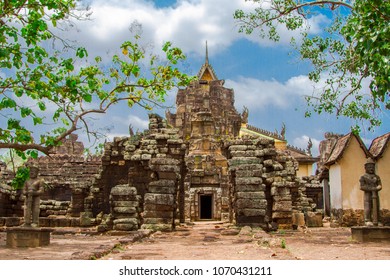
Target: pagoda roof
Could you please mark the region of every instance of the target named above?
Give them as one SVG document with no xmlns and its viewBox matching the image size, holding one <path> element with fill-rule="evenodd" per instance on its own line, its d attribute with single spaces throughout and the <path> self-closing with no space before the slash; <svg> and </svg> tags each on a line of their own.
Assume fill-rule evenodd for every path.
<svg viewBox="0 0 390 280">
<path fill-rule="evenodd" d="M 217 76 L 211 64 L 209 64 L 208 51 L 207 40 L 206 42 L 206 48 L 205 63 L 204 63 L 199 71 L 198 75 L 198 79 L 201 80 L 205 80 L 209 81 L 218 80 Z"/>
</svg>

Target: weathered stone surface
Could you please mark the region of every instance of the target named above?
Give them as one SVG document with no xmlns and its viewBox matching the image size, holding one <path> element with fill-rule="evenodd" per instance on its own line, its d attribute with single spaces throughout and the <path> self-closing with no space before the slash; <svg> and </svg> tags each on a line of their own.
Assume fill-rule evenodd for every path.
<svg viewBox="0 0 390 280">
<path fill-rule="evenodd" d="M 172 219 L 173 217 L 173 212 L 172 210 L 170 211 L 144 211 L 143 217 L 146 218 L 157 218 L 155 217 L 161 218 Z"/>
<path fill-rule="evenodd" d="M 177 192 L 176 188 L 172 187 L 156 186 L 148 186 L 148 192 L 152 193 L 161 194 L 172 194 L 172 195 L 176 193 Z"/>
<path fill-rule="evenodd" d="M 265 193 L 263 192 L 237 192 L 236 194 L 236 198 L 239 199 L 243 198 L 244 199 L 265 199 Z"/>
<path fill-rule="evenodd" d="M 80 212 L 80 226 L 84 227 L 88 227 L 93 225 L 94 223 L 94 219 L 91 214 L 91 213 L 82 212 L 81 214 Z"/>
<path fill-rule="evenodd" d="M 117 214 L 132 214 L 137 213 L 137 209 L 134 207 L 113 207 L 113 212 Z"/>
<path fill-rule="evenodd" d="M 126 184 L 127 185 L 118 185 L 112 188 L 111 191 L 111 195 L 116 196 L 134 195 L 138 194 L 137 193 L 137 191 L 135 187 L 131 187 Z"/>
<path fill-rule="evenodd" d="M 305 215 L 306 225 L 309 227 L 321 227 L 323 226 L 322 219 L 323 221 L 322 213 L 308 212 Z"/>
<path fill-rule="evenodd" d="M 242 177 L 240 178 L 236 178 L 236 184 L 239 185 L 251 185 L 249 184 L 255 185 L 259 185 L 263 182 L 261 178 L 257 177 Z"/>
<path fill-rule="evenodd" d="M 7 229 L 7 239 L 6 241 L 7 247 L 16 248 L 22 247 L 23 248 L 32 248 L 37 247 L 46 246 L 50 245 L 50 234 L 52 230 L 47 228 L 43 229 L 44 228 L 24 227 L 15 227 Z"/>
<path fill-rule="evenodd" d="M 172 158 L 154 158 L 150 160 L 150 165 L 153 166 L 161 165 L 174 166 L 178 166 L 180 165 L 180 161 L 177 160 Z"/>
<path fill-rule="evenodd" d="M 290 201 L 277 201 L 279 202 L 274 202 L 272 209 L 275 211 L 289 211 L 289 213 L 292 209 L 292 202 Z"/>
<path fill-rule="evenodd" d="M 261 160 L 259 158 L 255 157 L 236 157 L 229 160 L 229 165 L 232 166 L 242 165 L 251 164 L 260 164 L 261 162 Z"/>
<path fill-rule="evenodd" d="M 129 224 L 125 223 L 127 224 L 115 224 L 113 228 L 114 230 L 123 231 L 134 231 L 138 230 L 138 225 L 134 224 Z"/>
<path fill-rule="evenodd" d="M 119 219 L 115 219 L 113 222 L 114 225 L 123 224 L 127 224 L 138 225 L 138 219 L 134 218 L 121 218 Z"/>
<path fill-rule="evenodd" d="M 145 218 L 144 220 L 144 224 L 164 224 L 171 225 L 172 221 L 172 219 L 170 218 Z"/>
<path fill-rule="evenodd" d="M 297 212 L 293 212 L 292 215 L 292 224 L 297 227 L 300 226 L 305 226 L 305 217 L 304 213 Z"/>
<path fill-rule="evenodd" d="M 145 204 L 164 205 L 173 205 L 174 203 L 174 196 L 170 194 L 159 194 L 147 193 L 144 198 Z"/>
<path fill-rule="evenodd" d="M 237 212 L 238 215 L 243 216 L 248 216 L 246 217 L 253 216 L 265 216 L 266 214 L 266 210 L 264 209 L 239 209 Z"/>
<path fill-rule="evenodd" d="M 122 201 L 112 201 L 111 203 L 112 207 L 131 207 L 135 208 L 139 206 L 139 202 L 136 200 L 126 201 L 120 200 Z"/>
<path fill-rule="evenodd" d="M 240 184 L 235 186 L 236 192 L 264 192 L 266 190 L 266 186 L 263 184 L 259 185 L 257 184 L 251 185 L 253 184 L 246 185 L 242 185 Z"/>
<path fill-rule="evenodd" d="M 144 211 L 154 211 L 158 212 L 163 211 L 173 211 L 174 207 L 173 205 L 162 205 L 150 204 L 146 204 L 144 207 Z"/>
<path fill-rule="evenodd" d="M 252 209 L 265 209 L 267 205 L 267 201 L 264 199 L 237 199 L 236 202 L 237 209 L 251 208 Z"/>
<path fill-rule="evenodd" d="M 150 183 L 149 182 L 149 187 L 154 187 L 158 188 L 159 187 L 163 187 L 168 188 L 175 189 L 176 185 L 175 181 L 173 180 L 164 180 L 164 179 L 162 180 L 154 181 Z"/>
<path fill-rule="evenodd" d="M 254 169 L 252 170 L 237 170 L 236 172 L 236 176 L 239 177 L 261 177 L 263 173 L 262 170 L 263 169 Z"/>
</svg>

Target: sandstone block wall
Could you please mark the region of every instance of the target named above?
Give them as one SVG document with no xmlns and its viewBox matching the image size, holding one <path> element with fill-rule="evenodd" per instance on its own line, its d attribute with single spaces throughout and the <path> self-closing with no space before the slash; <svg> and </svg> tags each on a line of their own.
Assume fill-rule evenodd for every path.
<svg viewBox="0 0 390 280">
<path fill-rule="evenodd" d="M 263 227 L 267 228 L 271 222 L 277 223 L 279 227 L 290 228 L 292 224 L 292 203 L 291 189 L 296 187 L 296 162 L 289 156 L 281 151 L 276 150 L 272 140 L 264 139 L 255 139 L 247 138 L 245 139 L 237 139 L 226 144 L 229 157 L 229 170 L 231 173 L 233 188 L 233 203 L 236 223 L 240 225 L 253 224 L 257 224 Z"/>
</svg>

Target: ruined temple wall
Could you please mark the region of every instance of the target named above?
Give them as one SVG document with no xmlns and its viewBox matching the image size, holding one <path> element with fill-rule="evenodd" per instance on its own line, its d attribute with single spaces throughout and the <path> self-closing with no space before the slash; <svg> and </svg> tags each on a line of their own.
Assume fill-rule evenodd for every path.
<svg viewBox="0 0 390 280">
<path fill-rule="evenodd" d="M 21 191 L 19 190 L 17 191 L 12 189 L 10 186 L 4 184 L 0 186 L 0 217 L 6 217 L 21 216 L 23 213 L 22 209 L 23 201 L 21 197 Z"/>
<path fill-rule="evenodd" d="M 365 226 L 364 217 L 364 209 L 332 209 L 332 226 L 336 227 L 340 226 L 344 227 L 361 226 Z M 386 209 L 380 209 L 379 222 L 386 226 L 390 226 L 390 210 Z"/>
<path fill-rule="evenodd" d="M 112 143 L 106 143 L 104 154 L 102 159 L 103 167 L 94 184 L 89 199 L 91 200 L 92 212 L 94 216 L 101 211 L 105 213 L 109 212 L 114 201 L 110 200 L 110 194 L 112 189 L 118 185 L 124 186 L 127 185 L 131 188 L 135 189 L 139 199 L 138 209 L 140 217 L 140 224 L 148 225 L 159 224 L 167 224 L 172 225 L 175 212 L 178 206 L 178 197 L 177 192 L 181 179 L 182 169 L 186 147 L 182 139 L 178 138 L 178 129 L 172 129 L 168 128 L 162 118 L 152 113 L 149 117 L 150 121 L 149 130 L 144 133 L 129 137 L 115 138 Z"/>
<path fill-rule="evenodd" d="M 239 139 L 226 143 L 229 151 L 229 171 L 234 181 L 230 183 L 233 185 L 233 203 L 235 220 L 238 225 L 252 224 L 256 224 L 266 228 L 271 221 L 276 223 L 282 228 L 290 228 L 292 224 L 292 203 L 291 188 L 296 187 L 296 182 L 295 178 L 296 170 L 296 164 L 291 157 L 281 151 L 276 151 L 273 140 L 248 138 L 246 139 Z"/>
<path fill-rule="evenodd" d="M 45 180 L 46 189 L 41 198 L 41 216 L 46 217 L 52 215 L 69 215 L 77 218 L 84 209 L 84 199 L 87 195 L 97 173 L 101 165 L 100 157 L 86 157 L 79 155 L 55 154 L 50 157 L 44 156 L 31 160 L 29 164 L 37 165 L 39 169 L 39 177 Z"/>
</svg>

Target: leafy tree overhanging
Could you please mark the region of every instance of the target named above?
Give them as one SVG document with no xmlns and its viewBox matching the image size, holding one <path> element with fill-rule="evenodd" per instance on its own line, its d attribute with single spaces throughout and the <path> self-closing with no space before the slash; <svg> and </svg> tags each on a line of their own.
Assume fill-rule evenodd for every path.
<svg viewBox="0 0 390 280">
<path fill-rule="evenodd" d="M 359 130 L 361 124 L 367 121 L 369 130 L 381 124 L 381 112 L 390 109 L 389 91 L 390 83 L 390 1 L 374 0 L 318 1 L 311 0 L 245 0 L 255 4 L 256 8 L 249 12 L 237 10 L 234 15 L 240 25 L 239 31 L 248 34 L 259 32 L 260 36 L 276 41 L 280 39 L 277 27 L 282 24 L 289 30 L 301 30 L 303 37 L 301 42 L 293 41 L 294 46 L 298 48 L 302 59 L 310 61 L 314 68 L 309 74 L 309 79 L 318 84 L 323 84 L 320 90 L 305 98 L 311 108 L 305 113 L 309 116 L 312 111 L 320 114 L 324 112 L 347 117 L 356 121 L 355 131 Z M 307 19 L 319 13 L 331 14 L 332 23 L 325 28 L 322 34 L 315 36 L 310 36 L 305 27 Z"/>
<path fill-rule="evenodd" d="M 77 10 L 77 0 L 5 0 L 0 3 L 0 148 L 15 149 L 22 157 L 31 156 L 36 157 L 39 151 L 47 155 L 70 134 L 82 128 L 90 135 L 96 135 L 95 131 L 90 130 L 88 117 L 93 114 L 104 114 L 113 106 L 119 102 L 127 102 L 130 107 L 137 104 L 149 109 L 152 105 L 163 101 L 168 91 L 174 87 L 187 85 L 191 78 L 179 71 L 178 64 L 186 58 L 182 51 L 168 42 L 162 47 L 166 57 L 162 60 L 155 55 L 147 56 L 144 49 L 139 45 L 139 35 L 132 40 L 124 42 L 120 47 L 121 52 L 113 57 L 109 68 L 103 64 L 101 57 L 96 57 L 92 63 L 84 63 L 88 54 L 84 47 L 74 47 L 66 40 L 56 35 L 55 32 L 60 24 L 65 24 L 71 20 L 77 20 L 85 17 Z M 51 47 L 54 40 L 60 41 L 66 50 L 66 54 Z M 40 127 L 45 128 L 47 132 L 37 135 L 33 133 Z M 149 64 L 144 67 L 145 59 Z"/>
</svg>

